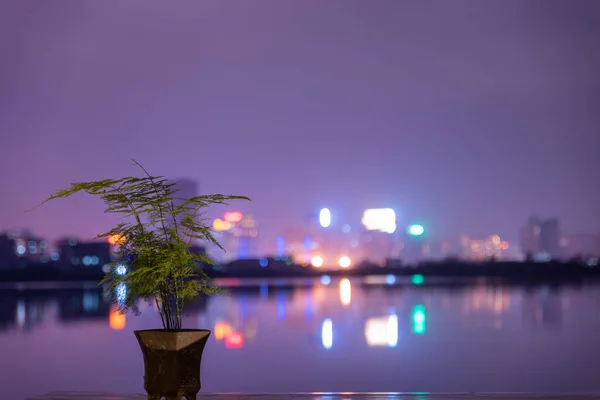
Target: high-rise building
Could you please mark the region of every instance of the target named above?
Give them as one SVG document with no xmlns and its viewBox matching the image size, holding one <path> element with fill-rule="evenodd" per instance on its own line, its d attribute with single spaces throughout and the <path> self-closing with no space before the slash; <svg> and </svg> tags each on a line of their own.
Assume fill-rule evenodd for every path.
<svg viewBox="0 0 600 400">
<path fill-rule="evenodd" d="M 174 187 L 178 190 L 174 195 L 174 197 L 179 198 L 191 198 L 199 195 L 198 183 L 191 179 L 174 179 L 169 182 L 173 183 L 177 186 Z M 181 201 L 174 201 L 176 206 L 181 204 Z M 178 222 L 182 221 L 179 217 Z"/>
<path fill-rule="evenodd" d="M 521 229 L 521 249 L 525 256 L 530 256 L 534 258 L 546 259 L 559 258 L 563 257 L 561 246 L 560 224 L 558 219 L 554 218 L 546 220 L 541 220 L 537 218 L 530 218 L 526 226 Z"/>
<path fill-rule="evenodd" d="M 542 250 L 553 258 L 555 259 L 563 257 L 561 246 L 560 244 L 561 240 L 561 236 L 559 220 L 557 218 L 553 218 L 547 220 L 542 223 L 540 237 Z"/>
</svg>

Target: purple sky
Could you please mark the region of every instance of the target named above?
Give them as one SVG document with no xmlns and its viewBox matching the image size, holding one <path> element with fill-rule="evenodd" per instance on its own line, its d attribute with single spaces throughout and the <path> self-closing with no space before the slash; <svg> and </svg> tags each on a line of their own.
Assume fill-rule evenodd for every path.
<svg viewBox="0 0 600 400">
<path fill-rule="evenodd" d="M 600 232 L 600 0 L 447 1 L 353 0 L 159 1 L 45 1 L 3 0 L 0 4 L 0 185 L 1 191 L 0 230 L 28 226 L 41 235 L 77 234 L 89 238 L 115 220 L 102 214 L 102 203 L 84 196 L 48 205 L 26 216 L 23 211 L 70 182 L 136 173 L 128 157 L 135 157 L 154 174 L 198 179 L 203 192 L 222 192 L 247 195 L 254 199 L 240 209 L 254 212 L 268 238 L 284 227 L 296 225 L 324 205 L 345 215 L 344 221 L 357 222 L 364 207 L 395 207 L 402 223 L 421 221 L 435 237 L 459 232 L 475 235 L 495 233 L 512 238 L 529 215 L 559 216 L 566 231 Z"/>
</svg>

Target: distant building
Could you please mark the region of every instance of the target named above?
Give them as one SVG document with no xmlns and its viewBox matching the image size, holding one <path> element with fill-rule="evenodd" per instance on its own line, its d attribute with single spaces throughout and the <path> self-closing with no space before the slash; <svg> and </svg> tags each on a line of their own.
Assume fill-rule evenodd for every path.
<svg viewBox="0 0 600 400">
<path fill-rule="evenodd" d="M 561 246 L 561 239 L 560 224 L 558 219 L 554 218 L 546 220 L 541 220 L 537 218 L 531 218 L 528 222 L 526 226 L 521 229 L 521 249 L 525 256 L 530 256 L 539 259 L 543 259 L 562 258 L 564 255 Z"/>
<path fill-rule="evenodd" d="M 72 240 L 63 240 L 58 242 L 58 252 L 61 265 L 65 266 L 100 267 L 111 262 L 111 247 L 109 243 L 103 241 L 89 242 L 80 242 L 70 239 Z"/>
<path fill-rule="evenodd" d="M 3 269 L 13 268 L 17 266 L 16 243 L 9 235 L 5 234 L 0 234 L 0 270 Z"/>
<path fill-rule="evenodd" d="M 210 246 L 207 250 L 212 258 L 220 262 L 230 262 L 234 260 L 241 260 L 251 258 L 258 256 L 257 251 L 257 247 L 258 227 L 257 222 L 251 214 L 244 214 L 238 211 L 232 211 L 224 213 L 222 218 L 218 218 L 214 220 L 212 225 L 215 232 L 215 237 L 224 249 L 220 249 L 215 246 Z"/>
<path fill-rule="evenodd" d="M 174 179 L 169 182 L 176 185 L 175 187 L 178 191 L 174 195 L 175 197 L 180 198 L 190 198 L 195 197 L 199 195 L 199 186 L 197 182 L 191 179 Z M 179 205 L 182 203 L 179 201 L 174 201 L 175 205 Z M 178 222 L 182 221 L 179 217 Z"/>
<path fill-rule="evenodd" d="M 49 242 L 44 239 L 38 238 L 27 232 L 22 233 L 10 233 L 7 235 L 8 239 L 13 245 L 12 252 L 16 259 L 13 258 L 14 267 L 24 267 L 33 264 L 39 264 L 51 261 L 51 256 Z M 7 248 L 6 251 L 12 251 Z"/>
<path fill-rule="evenodd" d="M 580 257 L 589 257 L 591 256 L 596 257 L 600 256 L 599 239 L 600 239 L 597 235 L 587 234 L 574 234 L 566 236 L 561 240 L 563 256 L 568 259 Z"/>
</svg>

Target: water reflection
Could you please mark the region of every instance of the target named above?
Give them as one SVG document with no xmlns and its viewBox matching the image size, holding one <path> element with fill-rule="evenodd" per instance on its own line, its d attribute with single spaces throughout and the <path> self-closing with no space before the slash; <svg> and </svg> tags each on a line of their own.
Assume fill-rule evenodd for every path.
<svg viewBox="0 0 600 400">
<path fill-rule="evenodd" d="M 332 318 L 327 318 L 323 321 L 321 331 L 321 338 L 322 344 L 325 349 L 330 349 L 333 345 L 333 323 L 331 319 Z"/>
<path fill-rule="evenodd" d="M 596 350 L 595 332 L 600 328 L 600 316 L 596 311 L 600 289 L 593 287 L 587 289 L 509 286 L 483 281 L 460 284 L 433 284 L 429 278 L 415 286 L 413 277 L 382 277 L 365 281 L 334 278 L 295 282 L 255 282 L 251 285 L 230 287 L 228 295 L 197 299 L 188 305 L 186 328 L 208 328 L 213 331 L 207 362 L 227 377 L 231 367 L 238 375 L 226 385 L 210 388 L 215 391 L 246 391 L 252 384 L 236 386 L 252 374 L 257 362 L 273 376 L 288 363 L 304 369 L 285 372 L 290 375 L 305 374 L 300 387 L 282 375 L 281 387 L 269 379 L 259 391 L 347 390 L 366 391 L 420 390 L 445 391 L 477 390 L 481 391 L 534 390 L 535 382 L 564 382 L 566 388 L 572 381 L 585 388 L 597 387 L 558 367 L 568 366 L 567 371 L 600 371 L 600 350 Z M 42 332 L 37 340 L 45 340 L 46 332 L 60 332 L 57 337 L 75 340 L 89 350 L 88 356 L 103 360 L 106 351 L 116 358 L 131 345 L 130 330 L 159 327 L 160 321 L 154 303 L 140 303 L 141 317 L 127 316 L 120 313 L 118 307 L 127 296 L 127 286 L 116 287 L 112 296 L 104 297 L 100 287 L 89 287 L 43 290 L 0 290 L 0 351 L 18 353 L 17 347 L 27 350 L 26 341 L 31 332 Z M 335 379 L 308 373 L 319 362 L 340 380 L 339 386 L 331 383 Z M 115 335 L 110 340 L 112 348 L 94 349 L 107 332 Z M 52 366 L 54 361 L 41 353 L 40 365 Z M 19 346 L 2 346 L 5 334 L 8 341 L 19 340 Z M 553 335 L 538 336 L 537 330 L 553 331 Z M 49 339 L 48 343 L 37 343 L 45 349 L 54 348 Z M 219 362 L 228 354 L 232 354 L 232 362 Z M 454 363 L 457 359 L 461 360 L 460 376 Z M 514 372 L 514 386 L 506 385 L 510 378 Z M 106 365 L 119 369 L 106 358 Z M 360 375 L 352 366 L 361 365 Z M 534 374 L 525 381 L 518 377 Z M 114 373 L 133 374 L 127 370 Z M 102 390 L 119 390 L 108 387 Z"/>
<path fill-rule="evenodd" d="M 343 305 L 346 306 L 350 305 L 351 301 L 351 290 L 352 290 L 350 281 L 346 278 L 345 278 L 341 280 L 339 288 L 340 294 L 340 300 Z"/>
</svg>

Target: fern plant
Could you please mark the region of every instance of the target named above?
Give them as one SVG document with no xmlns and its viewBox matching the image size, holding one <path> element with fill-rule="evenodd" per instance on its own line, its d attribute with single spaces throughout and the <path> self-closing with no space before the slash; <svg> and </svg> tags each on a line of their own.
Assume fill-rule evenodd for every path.
<svg viewBox="0 0 600 400">
<path fill-rule="evenodd" d="M 182 329 L 183 308 L 185 303 L 200 294 L 211 295 L 220 290 L 198 265 L 202 263 L 213 264 L 211 260 L 203 254 L 198 254 L 191 249 L 192 242 L 198 240 L 213 244 L 223 249 L 213 235 L 211 228 L 203 217 L 207 207 L 216 204 L 226 204 L 231 200 L 250 200 L 246 197 L 216 194 L 196 196 L 189 198 L 178 197 L 177 185 L 160 176 L 152 176 L 138 161 L 132 160 L 143 172 L 141 177 L 130 176 L 119 179 L 109 179 L 71 184 L 69 188 L 57 191 L 39 205 L 56 199 L 69 197 L 82 192 L 101 198 L 107 206 L 105 212 L 122 214 L 123 220 L 107 232 L 100 233 L 96 238 L 116 237 L 121 238 L 113 267 L 99 284 L 107 284 L 107 290 L 113 293 L 124 284 L 127 289 L 124 298 L 119 303 L 120 310 L 124 313 L 130 310 L 138 314 L 137 301 L 141 299 L 154 301 L 159 311 L 163 328 L 168 331 L 177 331 Z M 127 266 L 126 274 L 118 274 L 114 267 L 123 264 Z"/>
</svg>

